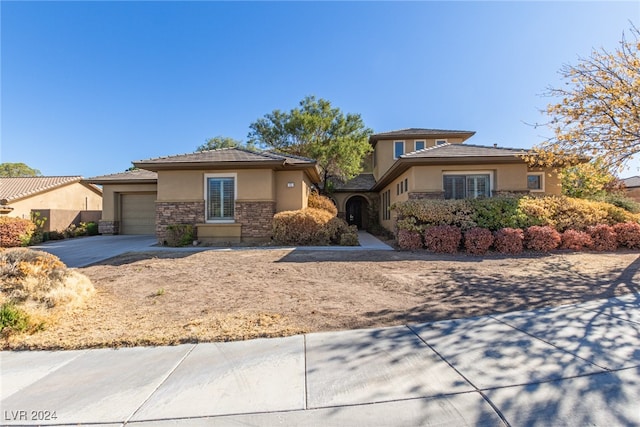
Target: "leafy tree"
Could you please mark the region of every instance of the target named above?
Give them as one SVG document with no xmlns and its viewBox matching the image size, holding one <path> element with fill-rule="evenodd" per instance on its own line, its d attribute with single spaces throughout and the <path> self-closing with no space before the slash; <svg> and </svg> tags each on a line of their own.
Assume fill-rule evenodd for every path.
<svg viewBox="0 0 640 427">
<path fill-rule="evenodd" d="M 196 151 L 200 152 L 210 150 L 225 148 L 233 148 L 237 147 L 254 151 L 257 149 L 254 143 L 250 142 L 244 144 L 243 142 L 230 137 L 220 136 L 215 136 L 217 137 L 210 138 L 205 141 L 205 143 L 197 147 Z"/>
<path fill-rule="evenodd" d="M 372 131 L 365 126 L 359 114 L 345 114 L 338 108 L 333 108 L 329 101 L 311 96 L 306 96 L 297 107 L 286 113 L 276 109 L 250 125 L 249 142 L 269 147 L 280 153 L 306 157 L 316 160 L 321 170 L 321 176 L 324 183 L 329 183 L 329 178 L 334 177 L 344 180 L 350 179 L 362 171 L 362 160 L 372 150 L 368 140 Z"/>
<path fill-rule="evenodd" d="M 632 40 L 627 40 L 623 34 L 619 49 L 611 53 L 604 49 L 594 50 L 588 58 L 580 58 L 577 65 L 564 65 L 559 71 L 565 82 L 565 86 L 560 88 L 549 88 L 548 96 L 560 98 L 559 102 L 549 104 L 546 111 L 551 120 L 547 125 L 555 132 L 553 137 L 534 148 L 532 156 L 528 156 L 529 162 L 541 165 L 565 165 L 575 163 L 581 157 L 599 157 L 603 166 L 612 171 L 622 170 L 633 155 L 640 153 L 640 34 L 637 28 L 632 27 L 631 32 Z"/>
<path fill-rule="evenodd" d="M 32 168 L 24 163 L 0 163 L 0 177 L 25 177 L 42 176 L 41 172 L 37 169 Z"/>
<path fill-rule="evenodd" d="M 563 194 L 572 197 L 594 199 L 600 199 L 604 197 L 609 193 L 615 191 L 620 191 L 620 181 L 605 167 L 600 159 L 596 159 L 587 163 L 583 163 L 566 168 L 561 171 L 562 188 Z"/>
</svg>

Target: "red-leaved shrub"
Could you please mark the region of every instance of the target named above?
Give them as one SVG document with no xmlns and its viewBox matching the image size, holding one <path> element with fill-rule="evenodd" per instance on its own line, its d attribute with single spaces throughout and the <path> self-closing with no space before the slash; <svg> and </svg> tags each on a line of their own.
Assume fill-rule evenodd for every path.
<svg viewBox="0 0 640 427">
<path fill-rule="evenodd" d="M 592 239 L 592 244 L 591 249 L 598 251 L 616 251 L 618 244 L 616 234 L 612 226 L 604 224 L 599 224 L 599 225 L 587 227 L 587 231 L 590 235 Z"/>
<path fill-rule="evenodd" d="M 561 237 L 560 233 L 550 226 L 530 226 L 525 231 L 525 244 L 528 249 L 536 251 L 548 252 L 558 247 L 561 242 Z"/>
<path fill-rule="evenodd" d="M 475 227 L 468 230 L 464 235 L 464 246 L 468 254 L 481 255 L 486 253 L 494 242 L 494 237 L 491 231 L 487 228 Z"/>
<path fill-rule="evenodd" d="M 13 247 L 26 246 L 29 242 L 36 228 L 35 224 L 31 221 L 26 219 L 10 217 L 0 217 L 0 247 Z"/>
<path fill-rule="evenodd" d="M 424 233 L 424 243 L 427 250 L 439 253 L 456 253 L 458 250 L 462 236 L 460 228 L 448 225 L 441 225 L 437 226 L 430 226 L 425 228 Z"/>
<path fill-rule="evenodd" d="M 504 254 L 520 254 L 523 250 L 523 245 L 524 235 L 523 230 L 514 228 L 503 228 L 495 232 L 494 239 L 494 246 L 497 251 Z"/>
<path fill-rule="evenodd" d="M 403 250 L 418 250 L 423 248 L 422 238 L 421 234 L 417 231 L 412 231 L 400 229 L 398 233 L 397 239 L 399 248 Z"/>
<path fill-rule="evenodd" d="M 569 249 L 579 251 L 590 248 L 592 247 L 593 241 L 590 235 L 583 231 L 568 229 L 562 233 L 561 240 L 561 249 Z"/>
<path fill-rule="evenodd" d="M 622 246 L 632 249 L 636 249 L 640 248 L 640 224 L 634 222 L 617 223 L 613 227 L 617 237 L 617 241 L 619 246 L 624 247 Z"/>
</svg>

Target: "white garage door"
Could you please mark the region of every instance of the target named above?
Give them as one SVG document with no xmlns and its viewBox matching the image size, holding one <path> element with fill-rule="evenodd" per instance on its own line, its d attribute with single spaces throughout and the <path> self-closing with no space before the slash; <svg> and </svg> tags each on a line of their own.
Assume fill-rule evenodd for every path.
<svg viewBox="0 0 640 427">
<path fill-rule="evenodd" d="M 121 197 L 121 215 L 120 234 L 155 234 L 155 204 L 156 194 L 123 194 Z"/>
</svg>

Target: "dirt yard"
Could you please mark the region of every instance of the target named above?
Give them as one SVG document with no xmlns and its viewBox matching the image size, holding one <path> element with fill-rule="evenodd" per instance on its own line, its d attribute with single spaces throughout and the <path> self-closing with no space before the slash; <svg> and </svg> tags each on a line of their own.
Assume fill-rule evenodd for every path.
<svg viewBox="0 0 640 427">
<path fill-rule="evenodd" d="M 639 252 L 599 253 L 562 253 L 508 257 L 439 256 L 425 253 L 390 252 L 314 252 L 279 250 L 232 250 L 196 252 L 152 252 L 128 254 L 79 270 L 91 279 L 97 292 L 85 309 L 66 314 L 57 323 L 32 336 L 14 336 L 1 342 L 4 349 L 45 348 L 49 349 L 129 346 L 246 339 L 267 336 L 283 336 L 305 332 L 398 325 L 551 306 L 609 297 L 638 291 L 640 258 Z"/>
</svg>

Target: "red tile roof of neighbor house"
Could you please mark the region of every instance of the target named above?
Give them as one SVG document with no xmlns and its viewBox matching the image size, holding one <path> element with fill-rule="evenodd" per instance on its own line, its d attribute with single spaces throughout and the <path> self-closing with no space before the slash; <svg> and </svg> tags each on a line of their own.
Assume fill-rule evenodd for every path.
<svg viewBox="0 0 640 427">
<path fill-rule="evenodd" d="M 67 185 L 82 181 L 82 176 L 38 176 L 36 177 L 4 177 L 0 178 L 0 200 L 4 204 L 54 189 Z M 99 188 L 91 186 L 94 191 L 101 192 Z"/>
<path fill-rule="evenodd" d="M 631 188 L 640 187 L 640 176 L 635 176 L 627 178 L 621 180 L 624 184 L 626 188 Z"/>
</svg>

